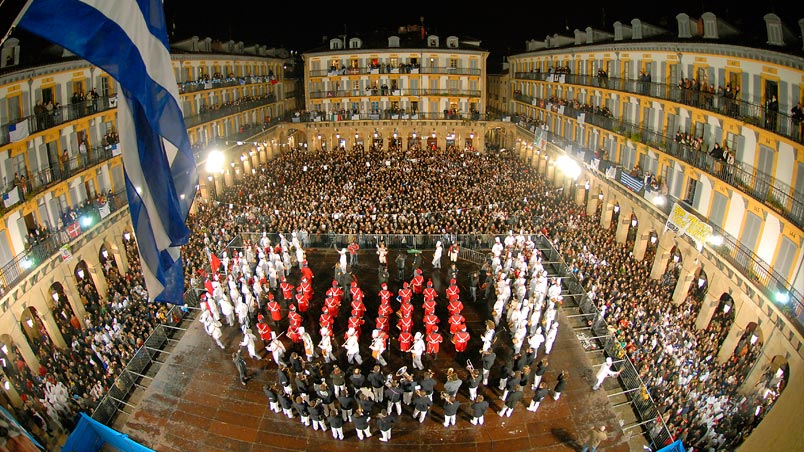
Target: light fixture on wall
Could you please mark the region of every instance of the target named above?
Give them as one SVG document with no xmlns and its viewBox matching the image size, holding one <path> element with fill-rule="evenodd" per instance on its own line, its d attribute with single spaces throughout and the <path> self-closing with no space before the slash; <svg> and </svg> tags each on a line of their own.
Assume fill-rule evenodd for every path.
<svg viewBox="0 0 804 452">
<path fill-rule="evenodd" d="M 703 288 L 707 281 L 706 278 L 703 277 L 699 277 L 698 282 L 698 286 L 699 288 Z"/>
<path fill-rule="evenodd" d="M 650 240 L 651 244 L 656 244 L 658 240 L 658 237 L 655 235 L 651 235 Z"/>
<path fill-rule="evenodd" d="M 614 213 L 619 213 L 620 209 L 620 206 L 618 204 L 613 207 Z"/>
<path fill-rule="evenodd" d="M 598 198 L 601 202 L 604 198 L 604 193 L 602 192 L 601 191 L 598 195 Z"/>
<path fill-rule="evenodd" d="M 3 386 L 6 391 L 10 390 L 10 383 L 8 379 L 4 379 L 3 384 Z"/>
<path fill-rule="evenodd" d="M 750 338 L 750 344 L 753 345 L 757 342 L 759 338 L 757 334 L 753 332 Z"/>
<path fill-rule="evenodd" d="M 731 304 L 727 303 L 723 305 L 723 313 L 726 314 L 730 311 L 732 307 Z"/>
<path fill-rule="evenodd" d="M 83 280 L 85 275 L 84 270 L 79 268 L 76 273 L 76 276 L 77 274 L 79 280 Z"/>
<path fill-rule="evenodd" d="M 103 249 L 101 253 L 101 255 L 105 258 L 103 259 L 107 259 L 109 258 L 108 253 L 109 252 L 105 249 Z"/>
<path fill-rule="evenodd" d="M 33 328 L 34 323 L 32 318 L 30 317 L 28 317 L 25 321 L 25 322 L 29 328 Z"/>
<path fill-rule="evenodd" d="M 637 227 L 638 221 L 636 218 L 632 218 L 631 221 L 631 226 L 633 227 Z"/>
<path fill-rule="evenodd" d="M 58 292 L 53 291 L 55 292 L 52 293 L 52 297 L 55 303 L 59 301 L 59 296 Z"/>
<path fill-rule="evenodd" d="M 124 239 L 127 241 L 129 241 L 131 236 L 129 232 L 127 232 L 123 234 Z"/>
<path fill-rule="evenodd" d="M 7 357 L 8 353 L 8 348 L 6 344 L 2 344 L 4 345 L 0 346 L 0 349 Z"/>
</svg>

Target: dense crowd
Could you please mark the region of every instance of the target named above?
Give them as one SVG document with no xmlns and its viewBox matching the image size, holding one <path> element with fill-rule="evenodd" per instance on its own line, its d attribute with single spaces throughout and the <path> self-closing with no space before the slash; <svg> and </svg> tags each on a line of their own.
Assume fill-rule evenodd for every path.
<svg viewBox="0 0 804 452">
<path fill-rule="evenodd" d="M 34 320 L 38 334 L 29 338 L 29 343 L 39 362 L 38 370 L 32 371 L 26 364 L 15 343 L 13 352 L 8 346 L 3 346 L 5 371 L 23 401 L 23 407 L 11 409 L 17 420 L 43 444 L 53 444 L 48 440 L 71 430 L 80 411 L 90 415 L 132 357 L 157 325 L 167 320 L 168 305 L 148 303 L 136 245 L 132 237 L 124 242 L 129 268 L 125 274 L 120 273 L 116 265 L 108 265 L 102 270 L 109 289 L 105 298 L 100 296 L 93 282 L 86 278 L 78 284 L 79 300 L 72 300 L 83 305 L 86 313 L 83 321 L 79 320 L 63 292 L 58 292 L 57 311 L 53 315 L 67 348 L 57 347 L 37 316 Z"/>
<path fill-rule="evenodd" d="M 765 414 L 783 388 L 785 380 L 778 375 L 764 374 L 757 388 L 746 397 L 737 392 L 754 363 L 761 344 L 742 337 L 731 357 L 721 364 L 716 358 L 731 324 L 720 312 L 715 313 L 707 328 L 699 330 L 694 325 L 703 298 L 693 291 L 678 307 L 671 300 L 679 274 L 672 264 L 659 280 L 649 279 L 652 262 L 636 260 L 631 252 L 634 243 L 618 244 L 611 230 L 600 228 L 598 218 L 587 215 L 558 189 L 546 184 L 523 162 L 506 153 L 430 149 L 376 151 L 365 150 L 323 153 L 298 150 L 283 154 L 219 196 L 219 202 L 204 206 L 190 221 L 197 233 L 186 252 L 192 270 L 187 283 L 201 287 L 210 255 L 233 251 L 226 246 L 242 232 L 281 231 L 293 236 L 320 233 L 363 234 L 454 234 L 487 233 L 506 238 L 502 253 L 493 252 L 476 284 L 486 286 L 480 293 L 497 325 L 507 324 L 504 361 L 513 361 L 512 366 L 501 365 L 499 391 L 516 392 L 516 385 L 506 388 L 508 371 L 523 373 L 525 360 L 517 367 L 515 356 L 526 353 L 536 332 L 533 323 L 524 322 L 521 337 L 517 332 L 523 309 L 530 313 L 537 310 L 533 293 L 538 272 L 533 270 L 539 253 L 526 252 L 527 233 L 512 237 L 511 231 L 529 231 L 549 237 L 573 266 L 622 345 L 623 353 L 632 359 L 672 434 L 698 450 L 718 450 L 736 447 Z M 252 313 L 270 319 L 268 294 L 284 301 L 286 308 L 300 306 L 292 296 L 283 295 L 278 282 L 294 268 L 303 269 L 303 260 L 293 258 L 295 245 L 278 243 L 246 243 L 247 253 L 237 259 L 251 264 L 236 268 L 235 298 L 252 291 Z M 311 338 L 290 342 L 300 360 L 318 357 L 313 344 L 321 336 L 317 325 L 300 325 Z M 263 259 L 270 261 L 276 283 L 254 274 Z M 304 395 L 304 404 L 315 403 L 305 386 L 289 387 L 291 397 Z M 227 298 L 226 281 L 219 281 L 224 290 L 208 291 L 211 300 Z M 501 280 L 520 295 L 501 298 Z M 336 267 L 334 278 L 347 294 L 351 285 L 343 280 Z M 371 343 L 374 328 L 366 324 L 365 344 Z M 259 290 L 244 282 L 265 281 L 265 290 Z M 280 317 L 282 330 L 292 320 L 283 311 Z M 320 298 L 306 305 L 304 309 L 321 309 Z M 521 381 L 520 389 L 531 387 L 532 376 Z M 273 347 L 271 335 L 263 337 L 266 347 Z M 542 311 L 552 298 L 542 297 Z M 314 366 L 331 366 L 313 358 Z M 536 399 L 540 388 L 536 385 L 531 395 Z M 215 315 L 209 314 L 206 321 L 214 323 Z M 346 325 L 344 313 L 337 325 Z M 314 375 L 311 385 L 321 382 Z"/>
</svg>

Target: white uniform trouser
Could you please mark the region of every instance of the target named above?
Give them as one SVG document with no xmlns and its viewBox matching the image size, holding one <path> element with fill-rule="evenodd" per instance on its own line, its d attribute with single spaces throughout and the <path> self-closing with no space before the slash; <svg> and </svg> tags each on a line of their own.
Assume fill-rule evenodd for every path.
<svg viewBox="0 0 804 452">
<path fill-rule="evenodd" d="M 352 413 L 352 409 L 341 409 L 342 420 L 343 418 L 344 422 L 351 422 Z"/>
<path fill-rule="evenodd" d="M 474 425 L 483 425 L 484 423 L 484 416 L 479 416 L 481 417 L 474 417 L 471 419 L 471 423 Z"/>
<path fill-rule="evenodd" d="M 269 402 L 269 406 L 272 412 L 278 413 L 280 410 L 278 401 L 272 401 L 274 402 Z"/>
<path fill-rule="evenodd" d="M 380 430 L 381 436 L 382 439 L 386 441 L 390 440 L 391 438 L 391 431 L 390 429 L 386 431 Z"/>
<path fill-rule="evenodd" d="M 388 401 L 387 408 L 387 413 L 390 414 L 392 413 L 392 408 L 395 406 L 397 410 L 397 414 L 400 415 L 402 410 L 401 405 L 401 401 L 394 402 Z"/>
<path fill-rule="evenodd" d="M 293 418 L 294 416 L 291 409 L 289 408 L 285 409 L 283 409 L 284 414 L 289 418 Z"/>
<path fill-rule="evenodd" d="M 318 420 L 313 420 L 312 422 L 314 430 L 318 430 L 319 426 L 323 432 L 327 430 L 327 426 L 323 420 L 317 421 Z"/>
<path fill-rule="evenodd" d="M 427 411 L 423 411 L 415 410 L 414 411 L 413 415 L 414 419 L 418 419 L 423 423 L 427 414 Z"/>
<path fill-rule="evenodd" d="M 362 359 L 359 353 L 350 353 L 346 355 L 348 356 L 347 357 L 349 364 L 353 364 L 355 361 L 358 365 L 362 365 Z"/>
<path fill-rule="evenodd" d="M 336 439 L 343 440 L 344 436 L 343 435 L 343 431 L 342 427 L 338 427 L 336 428 L 334 427 L 330 430 L 332 430 L 332 435 L 334 439 Z"/>
<path fill-rule="evenodd" d="M 476 399 L 477 395 L 477 387 L 470 387 L 468 388 L 469 392 L 470 400 L 474 401 Z"/>
<path fill-rule="evenodd" d="M 422 361 L 422 355 L 420 354 L 413 354 L 413 366 L 415 369 L 424 370 L 424 367 Z"/>
<path fill-rule="evenodd" d="M 377 402 L 382 402 L 383 400 L 383 392 L 384 387 L 380 387 L 378 388 L 372 387 L 372 391 L 374 396 L 374 401 Z"/>
<path fill-rule="evenodd" d="M 356 432 L 359 439 L 362 440 L 366 437 L 371 437 L 372 435 L 368 426 L 367 428 L 360 430 L 362 429 L 356 429 Z"/>
<path fill-rule="evenodd" d="M 406 405 L 410 405 L 412 401 L 413 392 L 404 392 L 403 395 L 403 403 Z M 390 414 L 390 409 L 389 412 Z"/>
<path fill-rule="evenodd" d="M 536 375 L 535 374 L 533 383 L 531 387 L 533 391 L 537 390 L 542 378 L 542 376 L 540 375 Z"/>
<path fill-rule="evenodd" d="M 456 417 L 456 415 L 449 415 L 445 416 L 444 426 L 447 427 L 451 425 L 455 425 Z"/>
</svg>

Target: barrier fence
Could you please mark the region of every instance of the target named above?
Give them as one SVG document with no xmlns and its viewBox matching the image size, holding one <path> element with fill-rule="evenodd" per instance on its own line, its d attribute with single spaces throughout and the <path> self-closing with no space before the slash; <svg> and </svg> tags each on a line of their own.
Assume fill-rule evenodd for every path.
<svg viewBox="0 0 804 452">
<path fill-rule="evenodd" d="M 107 426 L 111 424 L 118 411 L 124 411 L 123 406 L 133 407 L 126 401 L 135 388 L 142 386 L 138 383 L 142 378 L 151 379 L 146 373 L 153 363 L 162 363 L 157 359 L 160 353 L 176 331 L 176 327 L 186 315 L 186 311 L 183 307 L 174 305 L 169 310 L 165 321 L 156 326 L 152 332 L 145 340 L 143 345 L 139 348 L 110 388 L 94 409 L 91 418 Z"/>
<path fill-rule="evenodd" d="M 556 270 L 557 276 L 562 277 L 562 283 L 569 293 L 574 294 L 571 298 L 576 302 L 581 313 L 592 317 L 591 330 L 593 337 L 608 356 L 620 363 L 619 383 L 623 389 L 622 394 L 627 395 L 631 405 L 640 422 L 634 425 L 624 427 L 624 429 L 645 426 L 644 432 L 651 442 L 651 448 L 655 450 L 671 443 L 673 438 L 646 386 L 639 375 L 638 371 L 618 341 L 611 332 L 617 329 L 611 329 L 601 314 L 561 255 L 546 237 L 540 236 L 536 242 L 543 255 L 543 259 L 550 262 Z M 650 423 L 655 424 L 650 428 L 646 428 Z"/>
</svg>

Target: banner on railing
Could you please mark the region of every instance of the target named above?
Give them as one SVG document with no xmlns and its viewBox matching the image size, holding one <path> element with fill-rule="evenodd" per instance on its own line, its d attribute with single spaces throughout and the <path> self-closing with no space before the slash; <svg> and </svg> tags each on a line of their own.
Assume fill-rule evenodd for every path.
<svg viewBox="0 0 804 452">
<path fill-rule="evenodd" d="M 68 235 L 71 239 L 73 239 L 77 237 L 81 234 L 81 228 L 79 222 L 76 221 L 70 225 L 66 228 Z"/>
<path fill-rule="evenodd" d="M 19 202 L 20 202 L 20 198 L 19 194 L 18 187 L 14 186 L 9 192 L 2 194 L 3 202 L 4 206 L 7 208 Z"/>
<path fill-rule="evenodd" d="M 65 244 L 60 249 L 60 255 L 62 259 L 63 262 L 67 262 L 71 260 L 72 259 L 72 255 L 70 246 Z"/>
<path fill-rule="evenodd" d="M 110 210 L 109 203 L 107 202 L 100 206 L 98 209 L 101 219 L 105 218 L 110 215 L 111 211 Z"/>
<path fill-rule="evenodd" d="M 12 142 L 17 142 L 22 140 L 29 136 L 28 122 L 27 119 L 20 122 L 9 126 L 9 140 Z"/>
<path fill-rule="evenodd" d="M 678 204 L 678 203 L 674 203 L 666 224 L 666 229 L 670 229 L 681 235 L 687 234 L 696 244 L 700 251 L 703 245 L 713 233 L 713 228 L 685 210 Z"/>
</svg>

